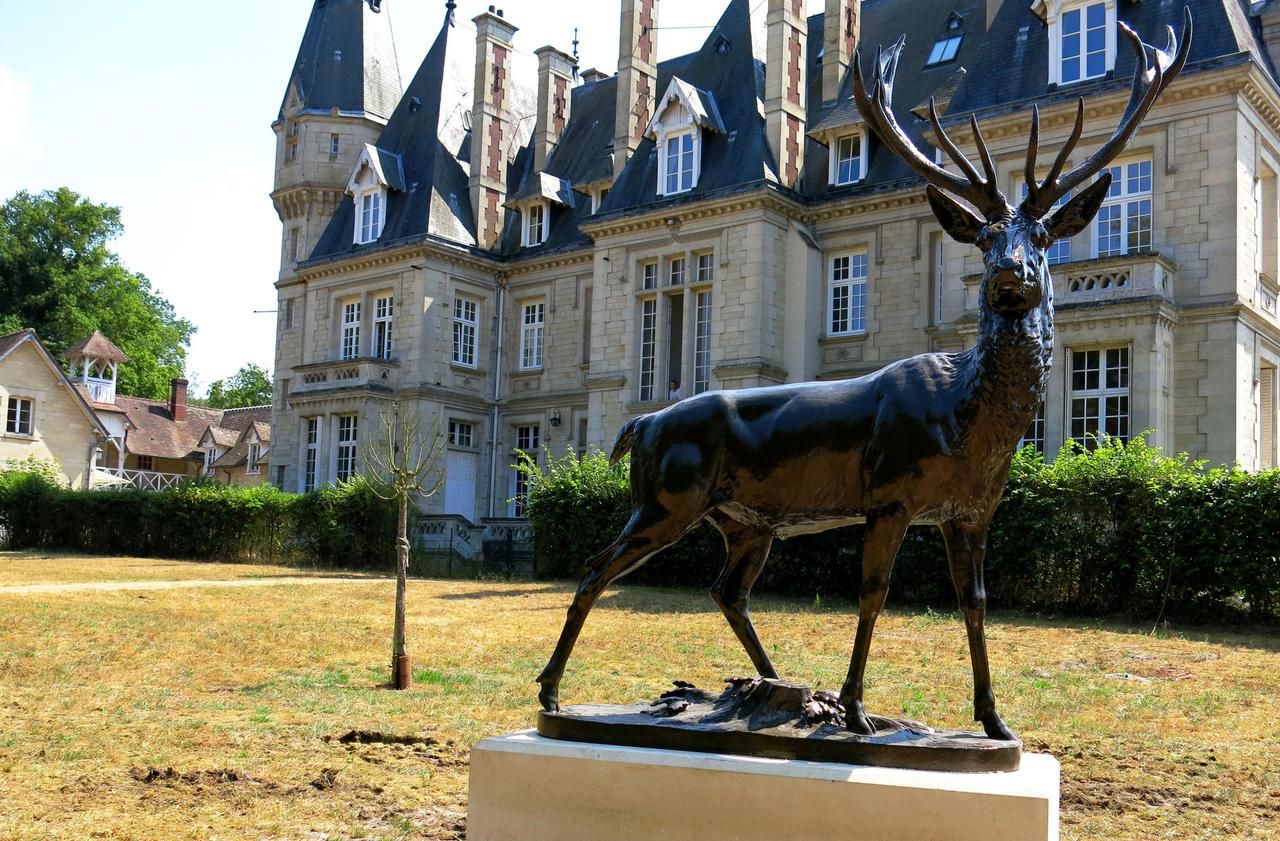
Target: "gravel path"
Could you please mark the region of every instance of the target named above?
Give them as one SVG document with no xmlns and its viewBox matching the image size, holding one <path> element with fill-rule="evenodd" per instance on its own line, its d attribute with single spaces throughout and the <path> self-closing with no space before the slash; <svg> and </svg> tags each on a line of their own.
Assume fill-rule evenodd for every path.
<svg viewBox="0 0 1280 841">
<path fill-rule="evenodd" d="M 273 578 L 254 578 L 222 580 L 132 581 L 122 581 L 27 584 L 17 585 L 0 585 L 0 595 L 10 594 L 51 593 L 95 591 L 160 590 L 196 587 L 252 587 L 303 584 L 365 583 L 385 582 L 390 579 L 375 577 L 349 577 L 285 576 Z"/>
</svg>

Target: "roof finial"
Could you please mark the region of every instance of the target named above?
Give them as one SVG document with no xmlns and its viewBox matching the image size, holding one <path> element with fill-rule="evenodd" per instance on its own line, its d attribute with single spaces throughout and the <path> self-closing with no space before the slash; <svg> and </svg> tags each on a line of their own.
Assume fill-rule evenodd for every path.
<svg viewBox="0 0 1280 841">
<path fill-rule="evenodd" d="M 450 27 L 455 26 L 455 10 L 457 5 L 455 0 L 449 0 L 446 2 L 447 18 L 447 22 Z"/>
<path fill-rule="evenodd" d="M 577 27 L 574 28 L 573 49 L 572 57 L 573 59 L 573 64 L 572 71 L 574 79 L 576 79 L 578 75 L 579 61 L 579 39 L 578 35 L 579 31 Z"/>
</svg>

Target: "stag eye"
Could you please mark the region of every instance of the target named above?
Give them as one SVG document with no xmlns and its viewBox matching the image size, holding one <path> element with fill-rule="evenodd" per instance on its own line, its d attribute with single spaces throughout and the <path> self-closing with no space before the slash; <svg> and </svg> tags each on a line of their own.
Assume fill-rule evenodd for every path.
<svg viewBox="0 0 1280 841">
<path fill-rule="evenodd" d="M 978 247 L 984 251 L 989 250 L 994 243 L 994 236 L 988 227 L 983 227 L 979 233 L 975 243 Z"/>
</svg>

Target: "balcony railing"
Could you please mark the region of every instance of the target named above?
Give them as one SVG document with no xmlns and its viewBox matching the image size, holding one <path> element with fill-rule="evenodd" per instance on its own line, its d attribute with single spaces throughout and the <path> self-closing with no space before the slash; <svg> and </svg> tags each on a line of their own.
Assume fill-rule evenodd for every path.
<svg viewBox="0 0 1280 841">
<path fill-rule="evenodd" d="M 157 491 L 169 489 L 192 477 L 191 475 L 129 469 L 100 467 L 95 469 L 92 485 L 94 489 L 110 490 L 123 489 L 135 489 Z"/>
<path fill-rule="evenodd" d="M 1054 280 L 1055 303 L 1059 306 L 1084 303 L 1118 302 L 1126 300 L 1156 297 L 1172 300 L 1177 264 L 1156 252 L 1141 253 L 1068 262 L 1049 267 Z M 982 274 L 972 274 L 964 277 L 966 310 L 977 310 Z"/>
<path fill-rule="evenodd" d="M 294 376 L 290 391 L 293 395 L 310 393 L 328 390 L 354 388 L 369 388 L 393 390 L 397 387 L 399 362 L 392 360 L 366 358 L 305 364 L 292 368 Z"/>
<path fill-rule="evenodd" d="M 84 381 L 87 390 L 90 398 L 93 402 L 109 404 L 115 402 L 116 383 L 110 380 L 88 377 Z"/>
</svg>

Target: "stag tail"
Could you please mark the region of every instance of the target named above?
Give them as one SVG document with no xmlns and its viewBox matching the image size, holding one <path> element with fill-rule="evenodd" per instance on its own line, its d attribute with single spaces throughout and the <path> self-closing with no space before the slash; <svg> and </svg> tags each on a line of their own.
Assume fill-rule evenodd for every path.
<svg viewBox="0 0 1280 841">
<path fill-rule="evenodd" d="M 648 416 L 642 415 L 627 422 L 620 430 L 609 458 L 610 464 L 616 464 L 625 455 L 631 451 L 642 423 Z"/>
</svg>

